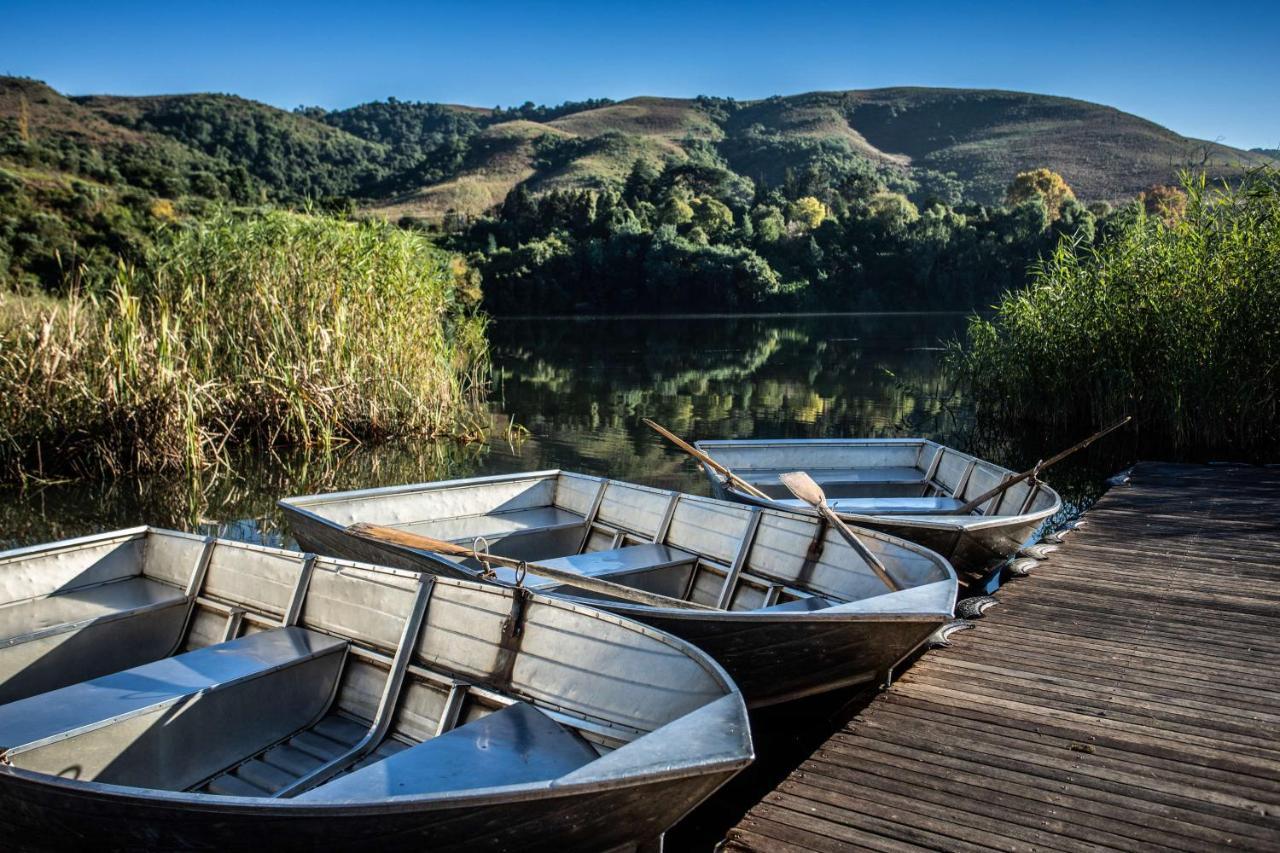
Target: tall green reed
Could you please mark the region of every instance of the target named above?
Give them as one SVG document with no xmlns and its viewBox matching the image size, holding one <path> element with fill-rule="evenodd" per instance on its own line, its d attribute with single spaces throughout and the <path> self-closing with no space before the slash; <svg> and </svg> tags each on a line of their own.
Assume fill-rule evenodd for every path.
<svg viewBox="0 0 1280 853">
<path fill-rule="evenodd" d="M 1280 172 L 1264 168 L 1235 186 L 1207 186 L 1203 177 L 1183 176 L 1189 203 L 1184 217 L 1170 225 L 1133 209 L 1130 220 L 1098 248 L 1087 251 L 1065 244 L 1033 269 L 1029 287 L 1003 296 L 992 319 L 973 318 L 965 341 L 954 348 L 951 361 L 973 401 L 979 421 L 1000 430 L 1065 438 L 1128 413 L 1135 415 L 1139 453 L 1180 458 L 1275 461 L 1280 450 Z"/>
</svg>

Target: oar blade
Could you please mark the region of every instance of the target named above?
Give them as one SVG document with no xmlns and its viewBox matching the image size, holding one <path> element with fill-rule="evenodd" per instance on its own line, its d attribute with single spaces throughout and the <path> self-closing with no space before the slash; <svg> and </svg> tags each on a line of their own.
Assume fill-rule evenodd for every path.
<svg viewBox="0 0 1280 853">
<path fill-rule="evenodd" d="M 826 497 L 824 491 L 813 478 L 804 471 L 795 471 L 781 474 L 779 478 L 783 485 L 794 495 L 799 499 L 812 506 L 817 507 L 826 503 Z"/>
</svg>

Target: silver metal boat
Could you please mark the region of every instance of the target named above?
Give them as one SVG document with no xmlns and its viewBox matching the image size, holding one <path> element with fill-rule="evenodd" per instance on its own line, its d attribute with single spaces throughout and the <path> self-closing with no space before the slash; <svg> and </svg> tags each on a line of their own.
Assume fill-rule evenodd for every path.
<svg viewBox="0 0 1280 853">
<path fill-rule="evenodd" d="M 298 542 L 308 550 L 455 577 L 485 578 L 510 585 L 516 573 L 403 545 L 368 539 L 347 530 L 354 523 L 373 523 L 461 544 L 483 543 L 479 550 L 540 563 L 709 607 L 698 610 L 644 606 L 598 596 L 536 576 L 535 566 L 524 582 L 530 587 L 627 615 L 696 643 L 724 666 L 754 707 L 882 678 L 952 616 L 957 588 L 955 574 L 944 559 L 927 549 L 877 531 L 863 531 L 860 536 L 902 589 L 890 592 L 856 550 L 819 519 L 792 512 L 762 509 L 581 474 L 549 471 L 291 498 L 279 502 Z"/>
<path fill-rule="evenodd" d="M 780 473 L 806 471 L 824 490 L 832 508 L 850 523 L 878 529 L 923 545 L 945 556 L 959 572 L 980 572 L 1017 553 L 1042 523 L 1061 509 L 1059 494 L 1043 483 L 1022 481 L 968 514 L 948 514 L 1015 474 L 1010 470 L 931 441 L 920 439 L 831 439 L 761 440 L 698 441 L 694 446 L 770 497 L 765 501 L 728 484 L 708 466 L 703 465 L 715 496 L 751 505 L 781 508 L 817 515 L 815 509 L 792 497 L 779 480 Z"/>
<path fill-rule="evenodd" d="M 663 832 L 751 760 L 752 749 L 743 697 L 716 662 L 687 642 L 596 608 L 515 589 L 139 527 L 0 555 L 0 830 L 9 849 L 164 849 L 575 850 L 658 850 Z"/>
</svg>

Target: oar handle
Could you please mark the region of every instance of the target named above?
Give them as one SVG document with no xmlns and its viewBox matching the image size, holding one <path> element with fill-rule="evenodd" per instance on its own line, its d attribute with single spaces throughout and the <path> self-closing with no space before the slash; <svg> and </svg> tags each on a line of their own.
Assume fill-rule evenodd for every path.
<svg viewBox="0 0 1280 853">
<path fill-rule="evenodd" d="M 771 500 L 768 495 L 753 485 L 744 480 L 729 469 L 675 434 L 648 418 L 643 418 L 642 422 L 658 433 L 684 452 L 723 476 L 730 484 L 755 497 L 765 500 Z"/>
<path fill-rule="evenodd" d="M 509 567 L 518 567 L 523 564 L 529 572 L 572 586 L 651 607 L 705 610 L 715 610 L 716 608 L 650 592 L 569 571 L 498 555 L 481 552 L 464 546 L 391 527 L 366 523 L 357 523 L 348 527 L 347 532 L 360 537 L 448 555 L 472 558 Z"/>
</svg>

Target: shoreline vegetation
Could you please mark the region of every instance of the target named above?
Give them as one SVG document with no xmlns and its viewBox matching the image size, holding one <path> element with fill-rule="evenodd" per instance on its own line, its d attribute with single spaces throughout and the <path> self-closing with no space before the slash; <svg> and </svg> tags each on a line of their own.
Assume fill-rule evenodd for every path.
<svg viewBox="0 0 1280 853">
<path fill-rule="evenodd" d="M 0 293 L 0 466 L 3 479 L 192 472 L 225 461 L 230 447 L 245 443 L 330 449 L 343 443 L 406 436 L 477 438 L 482 432 L 488 358 L 477 276 L 461 259 L 437 248 L 426 237 L 376 221 L 350 222 L 317 214 L 226 211 L 161 233 L 140 264 L 79 269 L 64 299 L 44 294 Z"/>
<path fill-rule="evenodd" d="M 993 317 L 971 319 L 965 341 L 954 344 L 951 362 L 984 430 L 1064 439 L 1090 425 L 1108 423 L 1126 414 L 1134 415 L 1139 454 L 1188 460 L 1276 462 L 1280 450 L 1280 171 L 1260 168 L 1235 185 L 1209 185 L 1202 176 L 1183 176 L 1185 199 L 1159 215 L 1141 213 L 1095 247 L 1082 251 L 1065 240 L 1050 256 L 1032 265 L 1028 287 L 1004 294 Z"/>
</svg>

